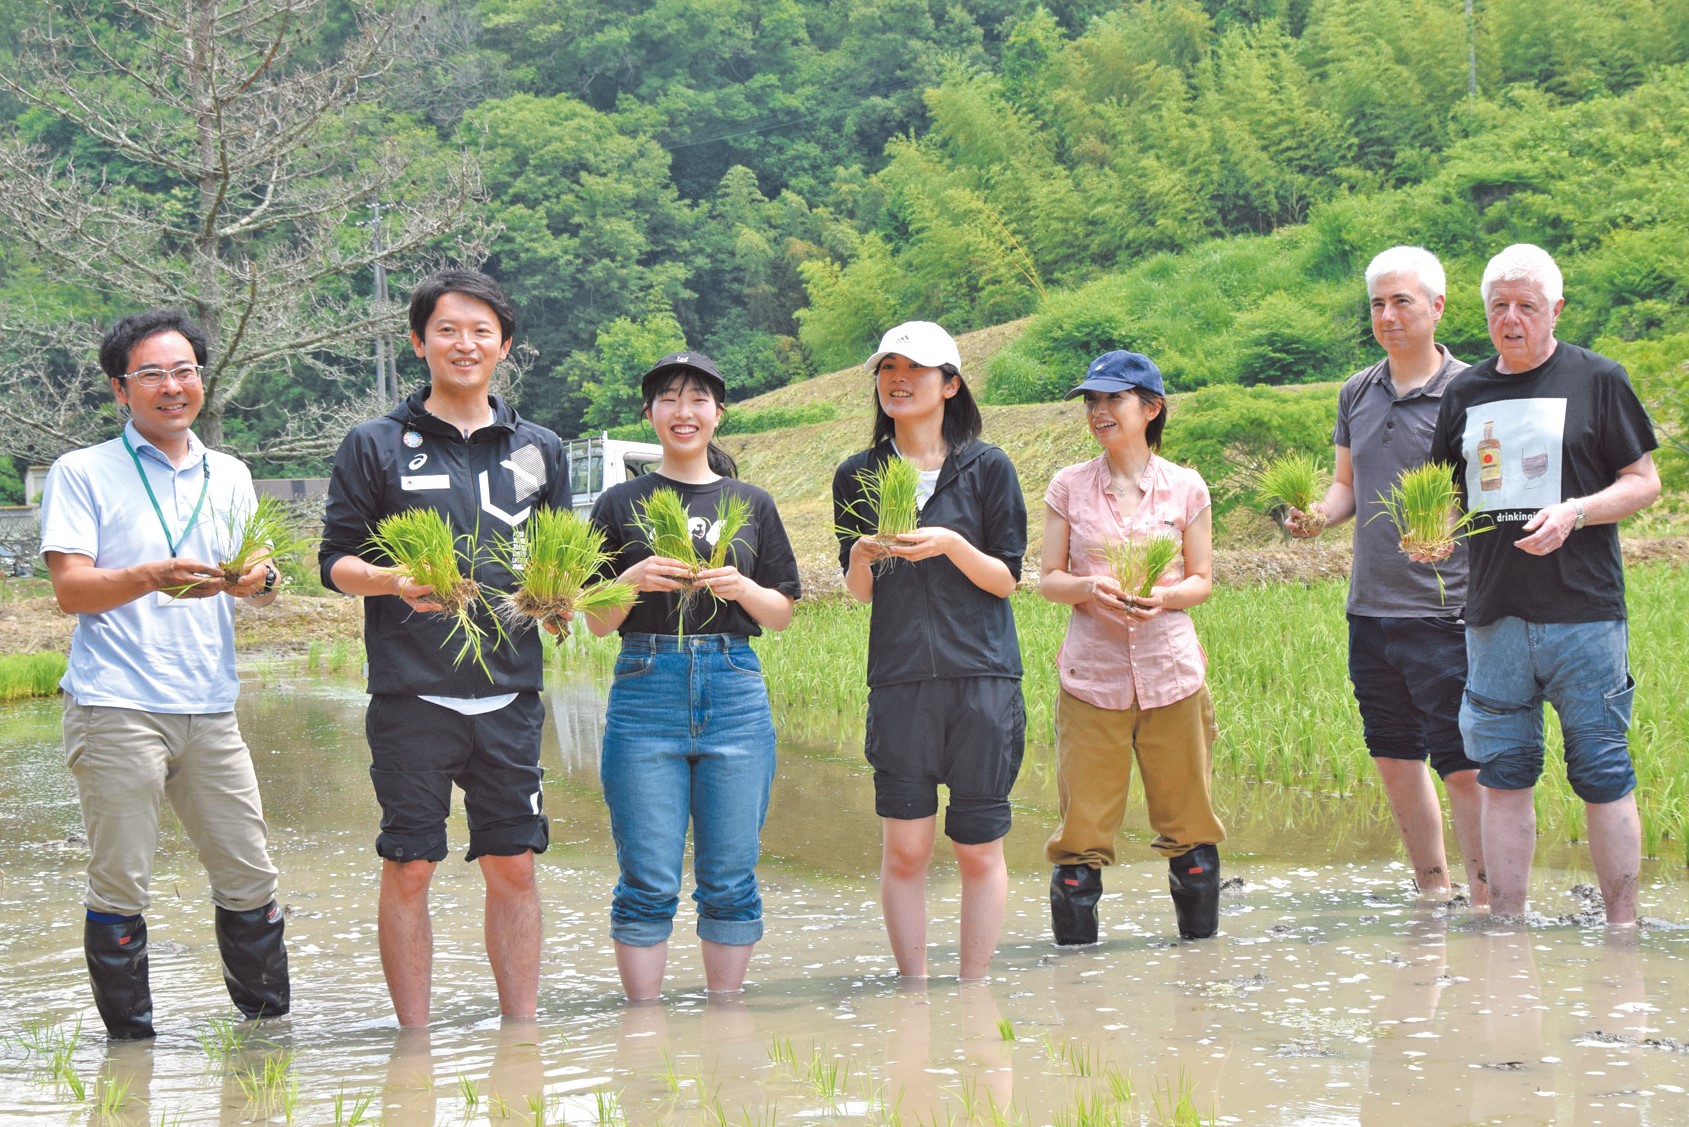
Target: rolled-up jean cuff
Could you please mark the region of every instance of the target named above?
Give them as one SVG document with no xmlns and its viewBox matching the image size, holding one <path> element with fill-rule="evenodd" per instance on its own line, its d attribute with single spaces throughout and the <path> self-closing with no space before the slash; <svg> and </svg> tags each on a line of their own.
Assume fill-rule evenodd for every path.
<svg viewBox="0 0 1689 1127">
<path fill-rule="evenodd" d="M 667 941 L 673 933 L 673 918 L 640 920 L 625 922 L 612 920 L 610 931 L 611 938 L 616 942 L 631 947 L 651 947 Z"/>
<path fill-rule="evenodd" d="M 700 939 L 714 943 L 733 946 L 747 946 L 757 943 L 763 936 L 764 928 L 762 919 L 746 920 L 723 920 L 700 916 L 697 923 L 697 931 Z"/>
</svg>

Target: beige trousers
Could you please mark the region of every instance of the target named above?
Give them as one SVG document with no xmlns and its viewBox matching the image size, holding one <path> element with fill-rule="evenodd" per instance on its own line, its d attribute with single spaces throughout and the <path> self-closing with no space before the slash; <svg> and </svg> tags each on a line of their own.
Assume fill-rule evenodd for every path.
<svg viewBox="0 0 1689 1127">
<path fill-rule="evenodd" d="M 266 906 L 275 896 L 278 875 L 267 852 L 267 830 L 252 762 L 233 713 L 176 715 L 120 708 L 83 706 L 66 696 L 63 723 L 66 763 L 76 780 L 90 852 L 84 905 L 92 911 L 124 915 L 142 914 L 150 902 L 149 884 L 159 834 L 162 799 L 168 798 L 208 873 L 214 903 L 235 912 Z"/>
<path fill-rule="evenodd" d="M 1054 864 L 1104 866 L 1115 862 L 1114 840 L 1124 817 L 1134 755 L 1138 763 L 1150 825 L 1158 834 L 1151 847 L 1167 857 L 1179 857 L 1196 845 L 1222 842 L 1226 833 L 1213 810 L 1210 789 L 1211 749 L 1217 733 L 1211 696 L 1205 686 L 1180 701 L 1160 708 L 1116 710 L 1100 709 L 1062 691 L 1057 702 L 1057 777 L 1061 823 L 1046 845 L 1047 859 Z"/>
</svg>

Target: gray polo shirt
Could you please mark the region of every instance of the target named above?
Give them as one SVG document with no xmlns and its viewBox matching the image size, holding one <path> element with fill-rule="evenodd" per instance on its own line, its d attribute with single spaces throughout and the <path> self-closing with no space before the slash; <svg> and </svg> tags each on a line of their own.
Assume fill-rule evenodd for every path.
<svg viewBox="0 0 1689 1127">
<path fill-rule="evenodd" d="M 1440 343 L 1443 365 L 1423 386 L 1398 399 L 1391 383 L 1388 358 L 1351 376 L 1341 387 L 1333 443 L 1351 450 L 1356 506 L 1353 561 L 1347 611 L 1361 617 L 1418 617 L 1459 616 L 1465 604 L 1468 555 L 1464 542 L 1458 543 L 1450 559 L 1438 567 L 1445 591 L 1439 594 L 1437 573 L 1429 566 L 1412 563 L 1400 549 L 1398 533 L 1378 499 L 1392 489 L 1403 472 L 1427 461 L 1444 388 L 1468 365 L 1450 355 Z"/>
</svg>

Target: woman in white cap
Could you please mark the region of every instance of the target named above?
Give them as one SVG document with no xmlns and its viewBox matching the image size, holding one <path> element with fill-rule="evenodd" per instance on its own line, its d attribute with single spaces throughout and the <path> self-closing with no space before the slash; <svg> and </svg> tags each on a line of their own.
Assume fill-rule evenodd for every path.
<svg viewBox="0 0 1689 1127">
<path fill-rule="evenodd" d="M 761 668 L 748 637 L 789 625 L 800 589 L 796 560 L 773 502 L 765 491 L 737 480 L 733 459 L 712 440 L 724 412 L 725 382 L 710 357 L 694 352 L 664 356 L 641 380 L 645 416 L 655 429 L 664 454 L 655 471 L 605 490 L 590 517 L 605 533 L 615 575 L 641 592 L 631 609 L 588 615 L 588 626 L 597 637 L 619 629 L 622 638 L 606 715 L 600 771 L 621 873 L 612 900 L 610 929 L 620 978 L 630 1000 L 654 999 L 661 989 L 680 888 L 688 825 L 692 826 L 699 939 L 708 991 L 733 992 L 741 988 L 754 945 L 763 935 L 762 902 L 755 870 L 775 765 L 775 734 Z M 684 562 L 653 553 L 640 526 L 642 504 L 659 487 L 675 491 L 690 516 L 689 529 L 700 553 L 707 555 L 723 532 L 717 515 L 723 502 L 737 497 L 749 505 L 749 520 L 732 538 L 724 567 L 692 572 Z"/>
<path fill-rule="evenodd" d="M 1218 927 L 1219 861 L 1216 845 L 1225 837 L 1210 797 L 1210 752 L 1216 730 L 1212 702 L 1204 681 L 1206 661 L 1187 610 L 1207 599 L 1211 589 L 1212 533 L 1209 490 L 1198 472 L 1166 461 L 1158 455 L 1166 414 L 1162 375 L 1154 363 L 1140 354 L 1115 350 L 1097 358 L 1067 398 L 1083 395 L 1088 429 L 1104 450 L 1099 457 L 1058 471 L 1046 492 L 1040 593 L 1074 609 L 1058 660 L 1061 689 L 1056 711 L 1060 825 L 1045 846 L 1054 867 L 1051 886 L 1052 926 L 1058 946 L 1097 943 L 1101 867 L 1115 862 L 1114 839 L 1123 818 L 1133 759 L 1138 761 L 1156 852 L 1168 859 L 1170 887 L 1180 933 L 1186 939 L 1208 938 Z M 1123 589 L 1104 555 L 1105 544 L 1172 536 L 1181 549 L 1146 597 Z"/>
<path fill-rule="evenodd" d="M 938 324 L 916 321 L 889 330 L 865 366 L 876 378 L 876 409 L 872 446 L 842 463 L 834 477 L 834 506 L 846 586 L 857 599 L 870 605 L 866 755 L 874 770 L 876 809 L 884 824 L 880 900 L 900 975 L 927 976 L 925 885 L 936 834 L 939 784 L 950 789 L 945 824 L 961 873 L 960 977 L 983 978 L 995 950 L 1005 911 L 1008 880 L 1002 842 L 1010 827 L 1009 794 L 1020 768 L 1024 733 L 1020 653 L 1008 597 L 1016 589 L 1026 544 L 1026 506 L 1014 467 L 1001 449 L 980 441 L 982 417 L 961 375 L 957 344 Z M 862 476 L 894 457 L 909 460 L 920 473 L 918 527 L 888 546 L 879 543 L 863 497 Z"/>
</svg>

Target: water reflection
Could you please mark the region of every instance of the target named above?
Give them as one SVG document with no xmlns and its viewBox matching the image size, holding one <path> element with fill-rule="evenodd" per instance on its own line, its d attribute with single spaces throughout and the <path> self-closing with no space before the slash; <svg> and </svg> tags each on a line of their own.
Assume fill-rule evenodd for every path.
<svg viewBox="0 0 1689 1127">
<path fill-rule="evenodd" d="M 1008 926 L 991 981 L 977 985 L 941 978 L 915 990 L 897 980 L 877 911 L 878 823 L 856 745 L 783 745 L 763 866 L 770 925 L 742 999 L 708 998 L 693 944 L 675 944 L 670 993 L 659 1006 L 623 1005 L 606 930 L 614 867 L 595 772 L 602 694 L 591 682 L 551 685 L 546 794 L 556 842 L 539 864 L 546 927 L 539 1022 L 501 1023 L 480 940 L 480 884 L 471 866 L 447 860 L 436 877 L 436 1020 L 431 1032 L 394 1028 L 375 944 L 376 820 L 361 732 L 364 699 L 354 684 L 296 678 L 284 671 L 247 685 L 240 718 L 254 748 L 276 841 L 296 979 L 296 1011 L 223 1056 L 208 1050 L 226 1008 L 201 873 L 178 829 L 161 844 L 154 929 L 159 1040 L 155 1046 L 105 1044 L 87 994 L 77 911 L 83 856 L 74 790 L 60 763 L 56 706 L 35 702 L 5 712 L 0 770 L 0 1122 L 158 1124 L 283 1122 L 346 1123 L 357 1106 L 389 1123 L 532 1122 L 1054 1122 L 1086 1115 L 1158 1122 L 1179 1102 L 1225 1124 L 1689 1123 L 1686 932 L 1663 926 L 1617 931 L 1582 924 L 1564 849 L 1538 861 L 1538 901 L 1569 914 L 1485 926 L 1462 910 L 1417 903 L 1386 817 L 1368 800 L 1342 807 L 1257 788 L 1226 794 L 1233 875 L 1217 941 L 1179 943 L 1140 809 L 1104 899 L 1105 943 L 1062 953 L 1049 946 L 1042 842 L 1051 821 L 1035 784 L 1017 795 Z M 933 883 L 933 935 L 954 935 L 960 895 L 952 867 L 937 865 Z M 1670 916 L 1682 898 L 1682 874 L 1660 865 L 1643 895 L 1645 916 Z M 56 1072 L 49 1027 L 67 1048 Z M 467 841 L 461 815 L 449 828 L 456 848 Z M 934 963 L 954 966 L 955 952 L 937 946 Z"/>
</svg>

